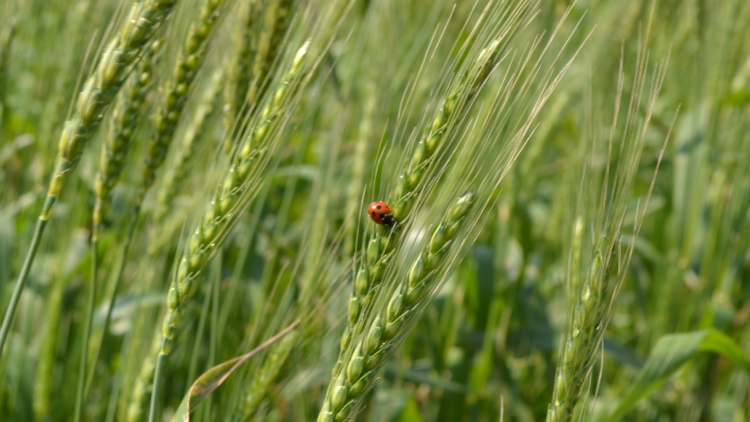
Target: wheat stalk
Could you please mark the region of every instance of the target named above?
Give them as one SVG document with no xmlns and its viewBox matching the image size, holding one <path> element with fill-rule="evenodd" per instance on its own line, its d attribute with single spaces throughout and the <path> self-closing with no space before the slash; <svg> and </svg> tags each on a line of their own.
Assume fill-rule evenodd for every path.
<svg viewBox="0 0 750 422">
<path fill-rule="evenodd" d="M 138 422 L 142 421 L 143 409 L 146 403 L 147 398 L 152 394 L 154 372 L 156 361 L 154 358 L 158 353 L 160 349 L 161 332 L 158 329 L 154 331 L 154 337 L 151 343 L 151 349 L 143 361 L 139 369 L 137 378 L 133 387 L 133 393 L 125 415 L 127 421 L 132 422 Z"/>
</svg>

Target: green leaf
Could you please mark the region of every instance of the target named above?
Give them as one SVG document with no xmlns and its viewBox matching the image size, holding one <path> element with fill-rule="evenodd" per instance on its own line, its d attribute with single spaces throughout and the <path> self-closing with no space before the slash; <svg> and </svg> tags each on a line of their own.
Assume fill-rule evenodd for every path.
<svg viewBox="0 0 750 422">
<path fill-rule="evenodd" d="M 423 422 L 423 420 L 419 405 L 412 395 L 410 395 L 407 400 L 404 406 L 402 411 L 399 415 L 394 422 Z"/>
<path fill-rule="evenodd" d="M 231 374 L 245 362 L 273 344 L 287 334 L 299 324 L 299 319 L 250 352 L 222 363 L 210 369 L 199 377 L 190 388 L 184 397 L 179 407 L 174 414 L 171 420 L 173 422 L 189 422 L 190 415 L 204 399 L 223 383 Z"/>
<path fill-rule="evenodd" d="M 639 401 L 645 398 L 662 386 L 670 375 L 676 371 L 681 366 L 700 352 L 714 352 L 724 355 L 750 374 L 750 363 L 737 344 L 725 334 L 713 328 L 699 331 L 666 335 L 660 338 L 654 347 L 636 383 L 609 419 L 615 421 L 620 419 L 634 408 Z"/>
</svg>

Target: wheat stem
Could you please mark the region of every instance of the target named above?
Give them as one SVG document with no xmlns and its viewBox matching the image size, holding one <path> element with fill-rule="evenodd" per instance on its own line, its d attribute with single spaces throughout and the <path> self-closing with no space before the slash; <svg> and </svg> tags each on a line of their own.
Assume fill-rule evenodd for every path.
<svg viewBox="0 0 750 422">
<path fill-rule="evenodd" d="M 91 328 L 96 297 L 96 280 L 93 275 L 97 273 L 97 267 L 98 259 L 96 247 L 92 247 L 91 266 L 91 272 L 92 276 L 89 282 L 85 315 L 85 319 L 81 353 L 74 412 L 74 422 L 80 422 L 84 398 L 84 389 L 86 378 L 86 367 L 88 363 L 88 351 L 89 339 L 91 335 Z"/>
<path fill-rule="evenodd" d="M 161 348 L 161 343 L 162 338 L 160 330 L 157 328 L 154 332 L 154 337 L 151 343 L 151 348 L 142 363 L 133 389 L 133 393 L 129 403 L 125 417 L 128 422 L 140 422 L 142 419 L 142 413 L 144 408 L 147 403 L 146 399 L 151 396 L 149 395 L 153 390 L 153 382 L 155 373 L 156 361 L 155 357 L 157 357 Z"/>
<path fill-rule="evenodd" d="M 149 415 L 148 422 L 155 422 L 157 419 L 156 415 L 158 408 L 158 393 L 160 389 L 161 374 L 163 373 L 163 369 L 166 359 L 167 355 L 161 352 L 157 355 L 157 359 L 154 372 L 153 385 L 153 390 L 151 396 Z"/>
<path fill-rule="evenodd" d="M 112 314 L 124 271 L 128 256 L 130 247 L 137 222 L 137 217 L 132 217 L 129 226 L 124 242 L 120 260 L 115 275 L 115 279 L 109 299 L 106 313 L 104 323 L 102 327 L 102 333 L 93 356 L 93 363 L 97 361 L 103 344 L 107 335 L 111 321 Z M 85 396 L 88 392 L 94 377 L 93 369 L 89 374 L 84 391 Z M 97 254 L 95 247 L 92 251 L 92 260 L 97 259 L 93 254 Z M 134 216 L 138 216 L 139 210 L 133 210 Z"/>
<path fill-rule="evenodd" d="M 1 356 L 14 316 L 24 285 L 38 248 L 47 220 L 39 218 L 37 220 L 34 232 L 30 246 L 20 272 L 18 280 L 14 287 L 10 302 L 6 310 L 0 332 L 0 356 Z M 52 201 L 51 197 L 46 197 L 45 205 Z"/>
</svg>

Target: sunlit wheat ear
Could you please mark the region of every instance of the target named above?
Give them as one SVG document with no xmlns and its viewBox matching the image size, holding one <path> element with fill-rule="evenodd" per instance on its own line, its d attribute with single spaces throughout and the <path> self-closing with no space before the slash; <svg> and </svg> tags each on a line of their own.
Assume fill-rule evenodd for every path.
<svg viewBox="0 0 750 422">
<path fill-rule="evenodd" d="M 162 338 L 156 364 L 150 414 L 150 421 L 155 417 L 156 401 L 161 370 L 164 361 L 171 351 L 177 327 L 184 311 L 184 305 L 192 296 L 197 288 L 197 280 L 237 220 L 237 215 L 258 192 L 271 155 L 275 150 L 280 132 L 298 98 L 303 82 L 307 80 L 306 73 L 312 67 L 305 65 L 309 44 L 308 40 L 296 53 L 288 69 L 271 94 L 270 99 L 259 114 L 243 132 L 244 136 L 227 170 L 197 222 L 185 247 L 178 255 L 178 265 L 170 286 L 167 298 L 167 312 L 162 325 Z"/>
<path fill-rule="evenodd" d="M 201 100 L 190 120 L 184 135 L 174 163 L 170 165 L 164 180 L 164 184 L 159 191 L 157 202 L 157 208 L 154 218 L 157 223 L 162 222 L 166 216 L 171 213 L 175 196 L 186 178 L 190 163 L 194 156 L 197 148 L 196 141 L 204 137 L 208 124 L 207 120 L 215 105 L 220 88 L 223 74 L 222 70 L 217 70 L 212 77 L 202 95 Z"/>
<path fill-rule="evenodd" d="M 342 362 L 342 370 L 331 382 L 318 419 L 319 422 L 345 421 L 350 419 L 364 396 L 374 384 L 380 369 L 394 351 L 398 339 L 405 335 L 412 319 L 419 315 L 416 311 L 430 301 L 436 287 L 433 282 L 440 279 L 449 269 L 445 264 L 444 257 L 449 251 L 455 237 L 466 222 L 466 217 L 474 204 L 475 194 L 470 192 L 458 198 L 448 212 L 442 222 L 432 229 L 430 240 L 418 258 L 411 264 L 408 276 L 397 285 L 386 302 L 387 306 L 379 311 L 369 322 L 363 338 L 359 337 L 344 346 L 353 350 Z"/>
<path fill-rule="evenodd" d="M 290 68 L 274 92 L 270 103 L 265 106 L 253 128 L 249 129 L 244 141 L 223 178 L 223 183 L 218 187 L 193 231 L 186 248 L 180 255 L 178 268 L 169 290 L 168 303 L 169 312 L 164 323 L 164 345 L 161 353 L 169 354 L 173 331 L 179 319 L 182 304 L 191 296 L 196 287 L 193 283 L 213 255 L 236 220 L 236 212 L 247 204 L 248 196 L 256 193 L 262 172 L 268 162 L 267 152 L 277 138 L 277 126 L 283 122 L 291 96 L 296 96 L 304 60 L 307 54 L 308 42 L 299 50 L 294 58 Z"/>
<path fill-rule="evenodd" d="M 645 136 L 664 77 L 666 66 L 666 61 L 656 68 L 646 100 L 646 110 L 641 110 L 642 97 L 647 81 L 647 53 L 643 47 L 639 52 L 629 106 L 627 112 L 623 132 L 617 134 L 617 124 L 622 88 L 623 74 L 621 61 L 615 113 L 608 146 L 608 163 L 613 161 L 613 150 L 619 150 L 611 184 L 609 163 L 603 178 L 602 191 L 599 204 L 590 204 L 598 210 L 592 235 L 595 240 L 593 254 L 586 274 L 571 274 L 571 277 L 581 279 L 570 283 L 570 288 L 577 288 L 570 294 L 574 299 L 572 312 L 559 359 L 551 402 L 548 408 L 547 422 L 569 421 L 573 419 L 574 413 L 594 364 L 620 288 L 626 276 L 635 242 L 622 252 L 620 242 L 624 216 L 628 208 L 633 188 L 633 184 L 644 144 Z M 643 212 L 636 212 L 637 216 L 633 229 L 633 238 L 639 233 L 651 191 L 649 190 Z M 614 145 L 616 136 L 622 138 L 619 146 Z M 662 149 L 662 155 L 669 137 L 668 133 Z M 581 253 L 574 249 L 573 254 Z"/>
<path fill-rule="evenodd" d="M 142 176 L 142 184 L 136 200 L 136 206 L 140 206 L 145 195 L 154 182 L 158 170 L 162 165 L 175 133 L 176 129 L 197 74 L 203 63 L 208 50 L 207 46 L 216 28 L 226 0 L 202 0 L 198 18 L 191 24 L 187 38 L 177 58 L 172 77 L 162 88 L 163 98 L 156 112 L 154 120 L 154 132 L 149 142 L 148 153 Z"/>
<path fill-rule="evenodd" d="M 128 75 L 135 60 L 145 47 L 162 21 L 169 15 L 177 2 L 173 0 L 152 0 L 134 4 L 120 33 L 102 50 L 100 59 L 95 70 L 85 83 L 76 101 L 72 116 L 65 124 L 59 144 L 59 150 L 55 173 L 52 178 L 48 192 L 48 196 L 56 199 L 63 185 L 76 166 L 86 144 L 100 124 L 106 110 Z M 46 211 L 40 218 L 48 219 L 51 208 Z"/>
<path fill-rule="evenodd" d="M 396 199 L 393 214 L 397 221 L 396 226 L 385 235 L 375 237 L 369 240 L 366 253 L 365 265 L 357 272 L 349 301 L 347 325 L 342 337 L 339 361 L 334 368 L 333 374 L 334 379 L 342 369 L 341 360 L 346 351 L 350 336 L 355 335 L 363 330 L 362 325 L 367 316 L 367 310 L 372 301 L 391 262 L 396 248 L 400 243 L 401 237 L 405 230 L 406 221 L 424 177 L 441 142 L 446 134 L 455 123 L 454 115 L 463 113 L 463 108 L 469 104 L 469 97 L 474 95 L 496 64 L 499 41 L 494 41 L 479 53 L 471 65 L 455 78 L 443 105 L 437 112 L 408 162 L 407 169 L 401 177 L 393 195 Z"/>
<path fill-rule="evenodd" d="M 153 60 L 163 44 L 163 40 L 155 39 L 146 49 L 124 88 L 121 92 L 112 114 L 112 120 L 109 132 L 104 139 L 100 161 L 99 170 L 97 174 L 94 188 L 96 199 L 93 215 L 93 240 L 97 240 L 101 224 L 109 204 L 109 195 L 119 179 L 126 158 L 133 140 L 138 123 L 143 116 L 143 110 L 146 106 L 146 96 L 149 90 L 154 74 Z"/>
<path fill-rule="evenodd" d="M 0 354 L 2 352 L 29 270 L 33 262 L 45 226 L 51 215 L 56 202 L 64 185 L 75 169 L 86 145 L 98 128 L 104 115 L 132 68 L 133 63 L 153 36 L 157 29 L 172 11 L 178 0 L 144 0 L 133 4 L 121 28 L 115 32 L 101 52 L 94 69 L 84 82 L 82 88 L 75 101 L 71 116 L 65 123 L 59 140 L 57 156 L 45 201 L 39 216 L 32 241 L 20 273 L 0 330 Z"/>
</svg>

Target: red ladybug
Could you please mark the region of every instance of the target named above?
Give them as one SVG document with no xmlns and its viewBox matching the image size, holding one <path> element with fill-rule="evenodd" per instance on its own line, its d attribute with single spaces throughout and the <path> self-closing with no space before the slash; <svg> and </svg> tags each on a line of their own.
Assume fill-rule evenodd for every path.
<svg viewBox="0 0 750 422">
<path fill-rule="evenodd" d="M 375 201 L 370 204 L 368 208 L 370 217 L 375 223 L 389 227 L 393 227 L 396 222 L 394 218 L 391 214 L 392 210 L 385 202 L 381 201 Z"/>
</svg>

